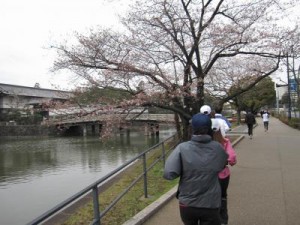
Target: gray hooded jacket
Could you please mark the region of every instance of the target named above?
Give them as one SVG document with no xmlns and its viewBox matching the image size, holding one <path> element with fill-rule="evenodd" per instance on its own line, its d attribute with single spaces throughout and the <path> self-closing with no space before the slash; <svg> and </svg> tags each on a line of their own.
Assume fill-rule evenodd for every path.
<svg viewBox="0 0 300 225">
<path fill-rule="evenodd" d="M 218 178 L 218 174 L 224 167 L 227 163 L 228 156 L 220 143 L 213 141 L 209 135 L 194 136 L 194 135 L 190 141 L 184 142 L 178 145 L 167 159 L 164 171 L 164 178 L 170 180 L 180 177 L 178 192 L 178 198 L 180 203 L 191 207 L 204 208 L 219 208 L 221 201 L 221 191 Z"/>
</svg>

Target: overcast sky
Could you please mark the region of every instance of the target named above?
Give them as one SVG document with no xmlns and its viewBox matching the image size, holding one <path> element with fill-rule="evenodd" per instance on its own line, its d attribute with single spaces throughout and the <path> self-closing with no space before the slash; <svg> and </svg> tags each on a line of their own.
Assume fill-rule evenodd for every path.
<svg viewBox="0 0 300 225">
<path fill-rule="evenodd" d="M 0 39 L 0 83 L 28 86 L 34 86 L 35 83 L 39 83 L 42 88 L 55 88 L 59 86 L 66 90 L 72 86 L 68 76 L 60 75 L 55 75 L 49 71 L 53 61 L 54 55 L 51 51 L 46 49 L 53 43 L 63 39 L 74 31 L 86 32 L 89 28 L 99 26 L 116 26 L 118 19 L 116 15 L 125 12 L 128 0 L 117 1 L 115 0 L 1 0 L 0 13 L 0 28 L 1 32 Z"/>
<path fill-rule="evenodd" d="M 39 83 L 42 88 L 50 88 L 69 89 L 73 87 L 69 76 L 62 74 L 54 74 L 48 71 L 53 64 L 54 54 L 48 48 L 53 42 L 57 42 L 64 39 L 74 31 L 84 32 L 91 28 L 99 25 L 108 27 L 115 26 L 118 22 L 117 14 L 121 14 L 125 12 L 128 4 L 131 0 L 1 0 L 0 15 L 0 28 L 1 32 L 0 39 L 0 83 L 28 86 L 34 86 L 35 83 Z"/>
</svg>

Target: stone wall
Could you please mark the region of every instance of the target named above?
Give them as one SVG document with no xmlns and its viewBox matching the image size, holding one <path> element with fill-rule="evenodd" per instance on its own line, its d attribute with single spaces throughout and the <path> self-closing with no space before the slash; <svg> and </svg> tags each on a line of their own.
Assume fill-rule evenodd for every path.
<svg viewBox="0 0 300 225">
<path fill-rule="evenodd" d="M 55 127 L 51 127 L 38 125 L 8 125 L 4 126 L 0 126 L 0 136 L 52 136 L 57 135 Z"/>
<path fill-rule="evenodd" d="M 101 124 L 86 124 L 67 126 L 58 127 L 53 125 L 54 126 L 40 125 L 17 125 L 14 123 L 0 123 L 0 136 L 77 136 L 96 135 L 100 136 L 99 135 L 101 128 Z"/>
</svg>

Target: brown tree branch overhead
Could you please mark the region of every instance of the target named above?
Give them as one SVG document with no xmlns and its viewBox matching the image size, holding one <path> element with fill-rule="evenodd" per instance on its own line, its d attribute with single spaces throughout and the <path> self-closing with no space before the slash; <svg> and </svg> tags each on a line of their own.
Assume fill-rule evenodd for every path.
<svg viewBox="0 0 300 225">
<path fill-rule="evenodd" d="M 94 85 L 106 85 L 143 93 L 143 95 L 133 95 L 130 104 L 161 107 L 177 113 L 183 122 L 183 126 L 187 126 L 190 117 L 199 111 L 200 106 L 204 104 L 204 100 L 208 92 L 214 98 L 218 97 L 220 105 L 245 91 L 241 90 L 229 95 L 229 89 L 240 79 L 246 76 L 253 77 L 246 89 L 252 87 L 263 78 L 275 72 L 278 68 L 281 55 L 292 42 L 299 51 L 299 30 L 292 28 L 283 28 L 276 25 L 274 14 L 278 15 L 285 12 L 279 0 L 243 1 L 206 0 L 202 1 L 192 1 L 184 0 L 178 1 L 152 0 L 146 1 L 138 0 L 131 8 L 129 13 L 121 19 L 124 26 L 122 32 L 105 29 L 94 30 L 87 35 L 77 35 L 77 43 L 57 47 L 58 56 L 54 64 L 54 70 L 68 69 L 74 72 Z M 144 85 L 140 86 L 141 81 Z"/>
</svg>

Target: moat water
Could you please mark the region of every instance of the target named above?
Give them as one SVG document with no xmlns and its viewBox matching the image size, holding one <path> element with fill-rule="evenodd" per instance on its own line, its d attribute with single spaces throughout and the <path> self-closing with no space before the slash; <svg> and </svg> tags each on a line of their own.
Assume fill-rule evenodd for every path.
<svg viewBox="0 0 300 225">
<path fill-rule="evenodd" d="M 98 137 L 63 137 L 59 138 L 47 137 L 0 137 L 0 225 L 24 225 L 79 191 L 110 172 L 116 168 L 145 150 L 150 147 L 174 134 L 174 129 L 169 127 L 161 128 L 159 136 L 145 136 L 143 132 L 137 131 L 131 131 L 129 135 L 125 134 L 117 134 L 109 141 L 105 142 L 101 142 Z"/>
</svg>

